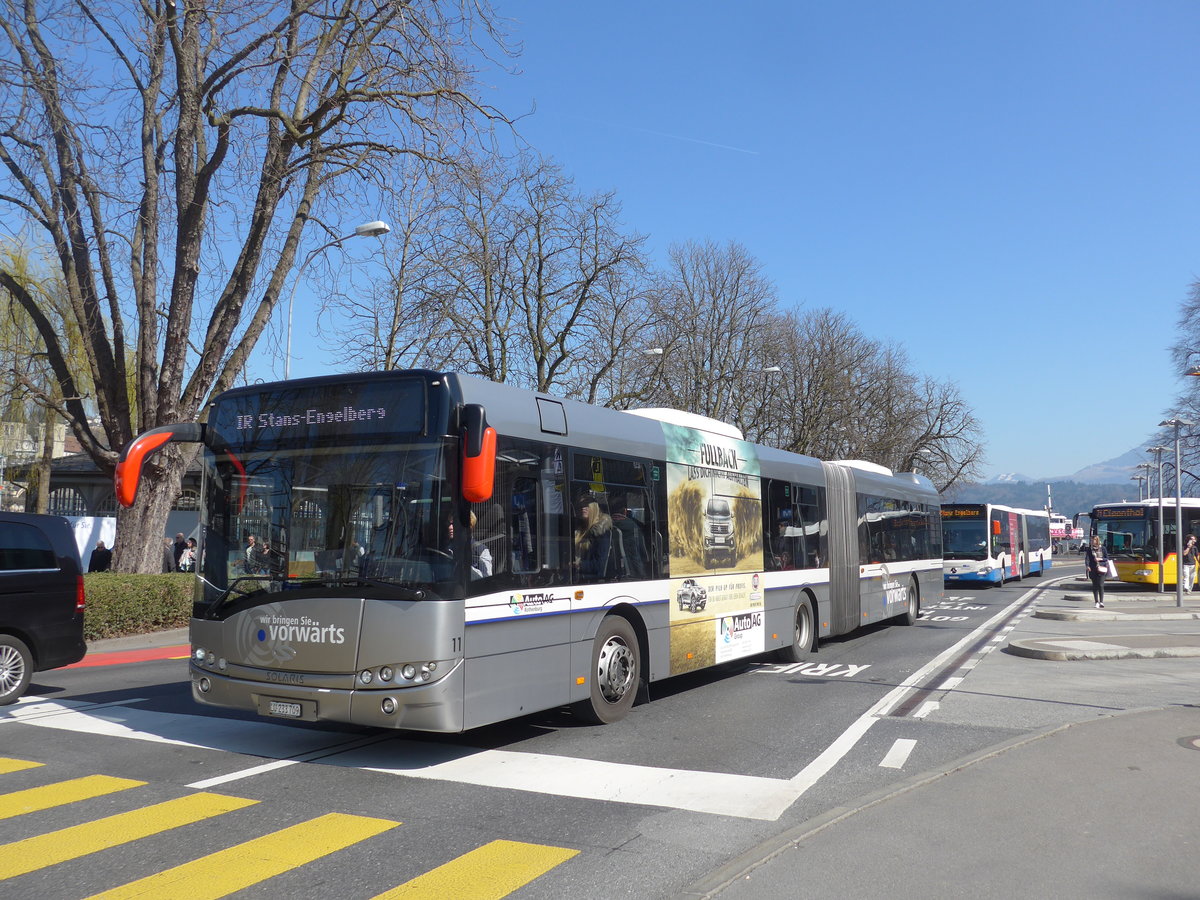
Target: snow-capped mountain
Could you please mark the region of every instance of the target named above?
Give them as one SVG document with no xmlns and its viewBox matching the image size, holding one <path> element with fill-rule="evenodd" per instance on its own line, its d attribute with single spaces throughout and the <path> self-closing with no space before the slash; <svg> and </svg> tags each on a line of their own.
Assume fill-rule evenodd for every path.
<svg viewBox="0 0 1200 900">
<path fill-rule="evenodd" d="M 1018 473 L 1000 473 L 985 481 L 985 484 L 1050 483 L 1068 481 L 1085 484 L 1122 484 L 1133 476 L 1139 463 L 1150 461 L 1152 456 L 1139 446 L 1113 458 L 1086 466 L 1069 475 L 1033 477 Z"/>
</svg>

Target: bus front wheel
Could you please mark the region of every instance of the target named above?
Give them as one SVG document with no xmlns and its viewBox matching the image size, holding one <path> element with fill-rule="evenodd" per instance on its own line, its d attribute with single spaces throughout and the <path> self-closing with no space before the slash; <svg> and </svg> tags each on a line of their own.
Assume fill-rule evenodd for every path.
<svg viewBox="0 0 1200 900">
<path fill-rule="evenodd" d="M 618 615 L 611 615 L 604 619 L 595 638 L 592 653 L 590 697 L 576 705 L 575 713 L 586 721 L 596 724 L 614 723 L 624 717 L 632 706 L 636 697 L 641 676 L 640 646 L 633 626 L 624 618 Z"/>
</svg>

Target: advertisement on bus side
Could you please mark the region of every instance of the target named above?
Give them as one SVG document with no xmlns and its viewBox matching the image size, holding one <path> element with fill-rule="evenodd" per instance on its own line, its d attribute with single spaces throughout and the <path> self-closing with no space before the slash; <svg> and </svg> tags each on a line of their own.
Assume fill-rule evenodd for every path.
<svg viewBox="0 0 1200 900">
<path fill-rule="evenodd" d="M 762 504 L 760 469 L 754 446 L 740 440 L 663 422 L 667 446 L 667 474 L 671 591 L 671 675 L 678 674 L 765 650 L 760 579 L 763 566 Z"/>
</svg>

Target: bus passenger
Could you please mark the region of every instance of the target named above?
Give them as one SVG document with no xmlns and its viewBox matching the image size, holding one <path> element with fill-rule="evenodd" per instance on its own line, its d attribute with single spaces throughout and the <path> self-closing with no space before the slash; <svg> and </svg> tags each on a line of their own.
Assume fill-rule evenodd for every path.
<svg viewBox="0 0 1200 900">
<path fill-rule="evenodd" d="M 646 577 L 646 564 L 647 554 L 640 526 L 630 514 L 625 496 L 614 498 L 611 513 L 613 527 L 621 533 L 625 556 L 627 574 L 634 579 L 642 579 Z"/>
<path fill-rule="evenodd" d="M 584 494 L 577 505 L 577 521 L 574 536 L 575 558 L 574 565 L 577 573 L 583 580 L 601 580 L 606 574 L 611 542 L 612 518 L 602 511 L 599 504 L 591 494 Z"/>
</svg>

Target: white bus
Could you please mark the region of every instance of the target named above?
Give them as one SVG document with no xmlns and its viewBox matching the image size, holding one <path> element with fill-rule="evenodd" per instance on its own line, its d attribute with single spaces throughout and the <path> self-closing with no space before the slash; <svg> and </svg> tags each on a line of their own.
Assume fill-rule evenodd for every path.
<svg viewBox="0 0 1200 900">
<path fill-rule="evenodd" d="M 196 701 L 282 718 L 452 733 L 567 704 L 593 723 L 619 720 L 653 681 L 767 651 L 794 662 L 817 650 L 817 640 L 887 619 L 914 624 L 921 606 L 941 598 L 941 523 L 937 492 L 927 479 L 861 462 L 828 463 L 746 442 L 732 426 L 668 411 L 619 412 L 458 375 L 417 370 L 306 379 L 231 390 L 215 399 L 203 424 L 168 426 L 143 433 L 126 448 L 117 471 L 118 499 L 131 505 L 145 457 L 171 440 L 204 445 L 197 599 L 190 625 L 192 690 Z"/>
<path fill-rule="evenodd" d="M 1051 568 L 1053 555 L 1048 512 L 1044 510 L 1030 510 L 994 504 L 963 503 L 942 505 L 941 512 L 944 533 L 943 570 L 945 582 L 977 582 L 1001 584 L 1007 579 L 1041 575 Z"/>
</svg>

